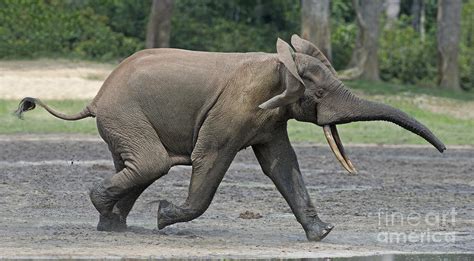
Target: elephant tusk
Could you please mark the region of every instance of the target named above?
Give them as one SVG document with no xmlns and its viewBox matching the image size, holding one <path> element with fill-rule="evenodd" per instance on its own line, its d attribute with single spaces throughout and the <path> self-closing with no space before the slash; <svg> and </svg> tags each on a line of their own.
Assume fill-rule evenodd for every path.
<svg viewBox="0 0 474 261">
<path fill-rule="evenodd" d="M 346 159 L 341 153 L 339 147 L 343 147 L 337 145 L 332 133 L 331 128 L 329 125 L 324 125 L 323 128 L 324 133 L 330 147 L 334 154 L 338 160 L 347 171 L 351 174 L 356 174 L 356 173 L 355 169 L 351 168 Z"/>
<path fill-rule="evenodd" d="M 357 174 L 357 171 L 350 159 L 348 157 L 343 146 L 343 144 L 338 133 L 338 131 L 336 125 L 332 125 L 330 126 L 332 134 L 338 147 L 340 152 L 350 168 L 351 168 L 353 172 L 352 174 Z"/>
</svg>

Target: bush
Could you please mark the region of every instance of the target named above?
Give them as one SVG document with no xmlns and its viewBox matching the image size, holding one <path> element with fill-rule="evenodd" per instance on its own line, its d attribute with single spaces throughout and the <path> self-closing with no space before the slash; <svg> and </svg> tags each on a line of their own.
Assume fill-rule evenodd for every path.
<svg viewBox="0 0 474 261">
<path fill-rule="evenodd" d="M 461 38 L 460 55 L 459 59 L 460 69 L 461 87 L 467 90 L 471 90 L 474 89 L 474 14 L 474 1 L 467 1 L 463 3 L 462 12 L 461 30 L 462 30 Z"/>
<path fill-rule="evenodd" d="M 96 15 L 91 8 L 72 9 L 68 7 L 65 1 L 51 1 L 5 0 L 0 3 L 0 58 L 32 58 L 40 56 L 76 56 L 84 58 L 101 59 L 109 59 L 115 57 L 125 57 L 141 47 L 141 42 L 135 39 L 125 37 L 122 33 L 113 32 L 107 25 L 107 17 Z"/>
<path fill-rule="evenodd" d="M 355 24 L 339 23 L 341 24 L 333 24 L 332 27 L 331 37 L 332 51 L 332 64 L 336 70 L 341 70 L 345 69 L 350 61 L 352 53 L 355 43 L 357 28 Z"/>
<path fill-rule="evenodd" d="M 72 3 L 77 4 L 76 8 L 90 8 L 94 10 L 95 14 L 107 17 L 107 24 L 113 31 L 122 33 L 127 37 L 135 38 L 144 41 L 148 16 L 150 11 L 151 4 L 152 0 L 85 0 L 81 1 L 77 0 L 73 0 Z"/>
<path fill-rule="evenodd" d="M 203 0 L 198 1 L 188 0 L 176 0 L 172 19 L 171 46 L 179 48 L 209 51 L 223 51 L 238 52 L 255 51 L 274 52 L 276 39 L 278 37 L 289 40 L 292 33 L 299 32 L 300 17 L 299 12 L 299 1 L 274 0 L 266 1 L 237 1 Z"/>
<path fill-rule="evenodd" d="M 432 85 L 436 84 L 437 75 L 436 44 L 436 39 L 434 33 L 427 33 L 425 39 L 421 39 L 420 34 L 415 31 L 407 22 L 403 21 L 408 19 L 402 16 L 401 19 L 389 29 L 381 29 L 381 34 L 379 40 L 379 58 L 380 76 L 382 80 L 400 83 L 404 83 L 428 85 Z"/>
</svg>

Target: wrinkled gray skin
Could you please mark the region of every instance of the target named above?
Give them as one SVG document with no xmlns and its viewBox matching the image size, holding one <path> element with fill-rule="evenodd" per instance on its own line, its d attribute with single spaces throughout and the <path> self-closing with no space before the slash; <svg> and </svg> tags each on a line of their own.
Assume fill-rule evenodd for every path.
<svg viewBox="0 0 474 261">
<path fill-rule="evenodd" d="M 165 174 L 173 165 L 192 165 L 192 175 L 187 200 L 179 207 L 165 200 L 160 202 L 158 214 L 158 225 L 160 229 L 175 223 L 189 221 L 198 217 L 207 209 L 226 171 L 239 150 L 251 146 L 265 174 L 272 180 L 291 208 L 297 220 L 302 226 L 309 240 L 319 241 L 330 232 L 333 226 L 320 220 L 307 192 L 300 171 L 295 153 L 289 141 L 287 131 L 287 120 L 292 119 L 313 123 L 320 126 L 371 120 L 386 120 L 391 121 L 423 137 L 442 152 L 445 147 L 427 128 L 405 114 L 391 107 L 359 99 L 350 93 L 337 78 L 334 69 L 314 45 L 294 35 L 291 40 L 296 52 L 286 43 L 279 39 L 277 43 L 277 54 L 259 53 L 221 53 L 199 52 L 174 49 L 149 49 L 138 52 L 125 60 L 110 75 L 93 101 L 82 112 L 75 115 L 64 115 L 49 108 L 38 99 L 26 98 L 19 104 L 18 115 L 39 105 L 58 117 L 68 120 L 74 120 L 96 116 L 99 133 L 108 145 L 113 157 L 116 173 L 91 189 L 90 198 L 101 215 L 97 230 L 118 231 L 126 229 L 126 219 L 136 200 L 147 187 Z"/>
</svg>

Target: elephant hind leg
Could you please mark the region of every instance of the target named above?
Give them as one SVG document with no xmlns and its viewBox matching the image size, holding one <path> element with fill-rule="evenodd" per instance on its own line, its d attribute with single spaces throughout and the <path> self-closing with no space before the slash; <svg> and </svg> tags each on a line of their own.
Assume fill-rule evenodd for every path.
<svg viewBox="0 0 474 261">
<path fill-rule="evenodd" d="M 216 191 L 237 151 L 238 150 L 227 150 L 220 153 L 213 151 L 207 151 L 201 155 L 197 156 L 192 165 L 192 174 L 189 189 L 188 196 L 184 204 L 177 206 L 165 200 L 160 201 L 158 212 L 158 228 L 161 229 L 172 224 L 179 222 L 186 222 L 195 219 L 204 213 L 210 205 Z"/>
<path fill-rule="evenodd" d="M 127 217 L 131 210 L 132 210 L 133 206 L 142 193 L 152 184 L 154 180 L 146 184 L 135 187 L 116 203 L 113 209 L 112 213 L 117 215 L 112 215 L 112 219 L 108 220 L 103 219 L 103 221 L 100 227 L 111 227 L 111 229 L 103 229 L 106 230 L 124 231 L 127 227 Z M 181 164 L 186 165 L 190 165 L 190 159 L 183 157 L 171 157 L 172 165 L 179 165 Z M 121 168 L 117 169 L 117 164 L 115 158 L 113 163 L 115 163 L 117 172 L 123 169 L 125 166 Z M 161 173 L 155 178 L 158 179 L 167 173 Z M 123 164 L 118 164 L 119 166 Z"/>
<path fill-rule="evenodd" d="M 194 219 L 203 214 L 210 205 L 216 191 L 238 150 L 231 145 L 224 146 L 226 140 L 222 141 L 224 139 L 216 135 L 212 135 L 208 134 L 209 124 L 201 129 L 201 132 L 192 155 L 192 174 L 187 199 L 182 205 L 177 206 L 165 200 L 160 201 L 158 212 L 158 228 L 161 229 L 172 224 L 179 222 L 186 222 Z M 209 137 L 216 138 L 212 141 L 208 141 Z"/>
<path fill-rule="evenodd" d="M 127 131 L 122 131 L 119 139 L 109 143 L 112 135 L 102 135 L 107 137 L 106 141 L 113 152 L 114 162 L 118 172 L 108 177 L 91 189 L 90 194 L 91 201 L 100 214 L 100 221 L 96 229 L 106 231 L 121 231 L 126 229 L 126 218 L 136 200 L 144 190 L 156 180 L 167 173 L 171 166 L 171 161 L 166 150 L 151 126 L 149 126 L 150 130 L 147 131 L 147 126 L 142 126 L 140 134 L 132 132 L 133 136 L 130 140 L 122 135 Z M 115 143 L 115 147 L 110 145 Z"/>
<path fill-rule="evenodd" d="M 128 215 L 132 209 L 136 201 L 144 191 L 147 188 L 154 182 L 152 181 L 147 184 L 137 186 L 130 190 L 127 194 L 117 201 L 113 208 L 112 213 L 106 216 L 101 215 L 99 223 L 97 229 L 103 231 L 123 231 L 127 229 L 127 219 Z"/>
<path fill-rule="evenodd" d="M 117 201 L 112 210 L 112 215 L 106 217 L 101 215 L 100 220 L 98 226 L 98 230 L 112 231 L 122 231 L 126 230 L 127 226 L 127 218 L 136 201 L 146 188 L 150 186 L 154 182 L 152 181 L 147 184 L 141 185 L 134 188 L 130 190 L 127 194 Z M 126 167 L 124 162 L 120 155 L 115 154 L 111 151 L 116 172 L 120 172 Z"/>
</svg>

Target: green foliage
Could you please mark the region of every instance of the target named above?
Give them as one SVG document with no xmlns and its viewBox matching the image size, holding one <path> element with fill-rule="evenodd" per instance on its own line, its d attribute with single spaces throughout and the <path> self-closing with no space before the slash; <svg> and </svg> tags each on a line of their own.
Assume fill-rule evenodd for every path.
<svg viewBox="0 0 474 261">
<path fill-rule="evenodd" d="M 332 0 L 330 1 L 331 7 L 331 19 L 332 21 L 336 21 L 339 23 L 353 23 L 355 20 L 355 13 L 353 9 L 353 5 L 352 1 L 342 0 Z"/>
<path fill-rule="evenodd" d="M 472 0 L 463 2 L 462 12 L 461 31 L 461 38 L 460 55 L 459 59 L 460 69 L 461 87 L 465 89 L 470 90 L 474 89 L 474 0 Z"/>
<path fill-rule="evenodd" d="M 7 58 L 18 57 L 29 58 L 52 55 L 57 56 L 75 56 L 96 59 L 108 59 L 127 56 L 141 47 L 141 42 L 133 38 L 127 38 L 123 34 L 112 31 L 107 25 L 107 17 L 95 14 L 94 10 L 88 7 L 78 9 L 70 8 L 65 1 L 50 1 L 40 0 L 36 1 L 20 0 L 5 0 L 0 2 L 0 58 Z"/>
<path fill-rule="evenodd" d="M 379 59 L 380 75 L 381 79 L 386 81 L 426 85 L 434 85 L 436 80 L 436 75 L 437 71 L 436 66 L 436 40 L 434 34 L 427 34 L 423 40 L 419 33 L 414 31 L 413 27 L 407 25 L 409 17 L 401 17 L 399 21 L 390 28 L 383 29 L 379 41 Z"/>
<path fill-rule="evenodd" d="M 173 47 L 198 50 L 219 51 L 235 52 L 240 51 L 257 51 L 274 52 L 276 37 L 287 39 L 295 32 L 299 31 L 300 18 L 299 13 L 300 6 L 298 1 L 273 0 L 263 1 L 255 1 L 241 0 L 231 1 L 209 0 L 196 1 L 190 0 L 175 0 L 172 22 L 171 43 Z"/>
<path fill-rule="evenodd" d="M 121 59 L 144 47 L 146 26 L 152 0 L 0 0 L 0 58 L 32 58 L 48 56 L 59 57 L 74 57 L 101 60 Z M 240 52 L 253 51 L 274 52 L 276 36 L 288 40 L 292 34 L 300 32 L 300 1 L 278 0 L 175 0 L 172 20 L 171 47 L 209 51 Z M 387 30 L 381 22 L 379 53 L 381 78 L 386 81 L 431 86 L 436 85 L 437 76 L 436 25 L 437 0 L 425 0 L 425 38 L 421 39 L 420 35 L 412 29 L 411 6 L 413 1 L 401 1 L 401 19 L 391 28 Z M 338 70 L 345 69 L 350 61 L 357 31 L 353 6 L 351 1 L 341 0 L 331 0 L 331 33 L 333 65 Z M 462 11 L 462 32 L 459 61 L 462 87 L 467 90 L 474 87 L 474 0 L 464 0 Z"/>
<path fill-rule="evenodd" d="M 98 0 L 88 0 L 83 2 L 76 0 L 72 0 L 72 3 L 77 4 L 76 8 L 89 8 L 93 10 L 95 14 L 108 18 L 107 21 L 107 25 L 115 32 L 119 32 L 126 36 L 139 40 L 145 39 L 146 26 L 151 4 L 151 0 Z"/>
<path fill-rule="evenodd" d="M 336 70 L 340 70 L 345 69 L 350 61 L 355 41 L 357 29 L 356 25 L 352 23 L 339 23 L 332 26 L 331 38 L 332 48 L 332 64 Z"/>
<path fill-rule="evenodd" d="M 382 30 L 379 42 L 379 60 L 380 72 L 382 80 L 398 83 L 416 84 L 422 86 L 436 86 L 438 77 L 437 66 L 436 26 L 437 4 L 435 0 L 425 0 L 425 14 L 426 18 L 425 27 L 426 32 L 425 39 L 422 39 L 419 33 L 415 32 L 411 26 L 411 17 L 409 17 L 408 2 L 402 2 L 402 13 L 407 14 L 401 16 L 399 20 L 392 28 Z M 459 61 L 461 87 L 467 90 L 474 89 L 474 0 L 468 0 L 462 2 L 461 35 Z"/>
<path fill-rule="evenodd" d="M 355 44 L 355 40 L 357 31 L 357 27 L 355 23 L 355 13 L 353 9 L 351 1 L 341 0 L 331 0 L 331 34 L 332 62 L 333 67 L 337 70 L 342 70 L 346 68 L 351 58 L 353 49 Z"/>
</svg>

